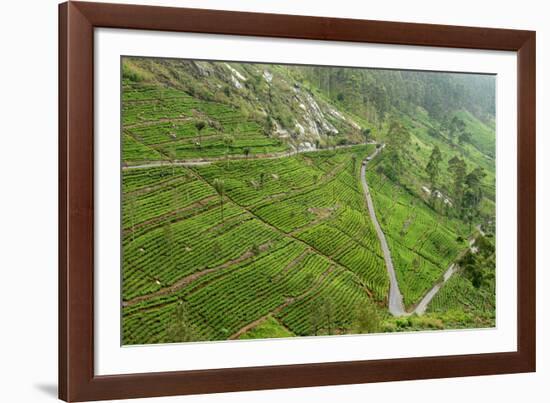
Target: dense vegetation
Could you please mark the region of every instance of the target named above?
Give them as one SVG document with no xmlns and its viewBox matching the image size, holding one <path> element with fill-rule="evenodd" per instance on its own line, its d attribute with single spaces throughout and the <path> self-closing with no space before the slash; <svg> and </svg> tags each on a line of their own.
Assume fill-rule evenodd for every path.
<svg viewBox="0 0 550 403">
<path fill-rule="evenodd" d="M 170 59 L 124 58 L 122 68 L 122 132 L 123 344 L 236 339 L 470 327 L 494 325 L 495 260 L 494 231 L 495 168 L 494 77 L 473 75 L 192 61 Z M 361 164 L 383 142 L 384 150 L 368 164 L 366 175 L 379 221 L 388 243 L 406 309 L 412 311 L 453 262 L 461 269 L 445 283 L 422 316 L 392 317 L 387 311 L 389 279 L 379 240 L 368 213 L 360 177 Z"/>
</svg>

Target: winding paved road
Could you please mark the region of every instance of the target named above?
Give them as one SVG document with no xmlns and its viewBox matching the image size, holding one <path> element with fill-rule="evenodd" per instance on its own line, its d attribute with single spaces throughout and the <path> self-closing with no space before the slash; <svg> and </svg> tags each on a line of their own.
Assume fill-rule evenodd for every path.
<svg viewBox="0 0 550 403">
<path fill-rule="evenodd" d="M 364 160 L 361 169 L 361 180 L 365 197 L 367 203 L 369 214 L 374 225 L 377 235 L 379 239 L 389 277 L 390 281 L 390 287 L 388 307 L 391 314 L 395 316 L 402 316 L 407 314 L 404 307 L 402 294 L 401 294 L 393 265 L 391 255 L 385 236 L 377 219 L 374 206 L 366 179 L 366 167 L 369 161 L 378 155 L 385 145 L 378 148 L 368 157 Z"/>
<path fill-rule="evenodd" d="M 455 263 L 452 263 L 443 275 L 443 279 L 437 283 L 426 293 L 422 299 L 410 313 L 406 311 L 403 303 L 403 299 L 396 276 L 390 251 L 385 236 L 377 219 L 376 214 L 366 179 L 366 167 L 369 162 L 379 154 L 384 147 L 384 143 L 378 148 L 368 157 L 363 162 L 361 169 L 361 181 L 370 216 L 373 223 L 381 245 L 390 281 L 389 301 L 388 306 L 390 313 L 395 316 L 407 316 L 415 313 L 419 315 L 424 314 L 429 304 L 442 287 L 452 276 L 459 268 Z M 475 235 L 469 241 L 469 249 L 474 251 Z M 479 226 L 477 228 L 480 234 L 484 235 Z"/>
</svg>

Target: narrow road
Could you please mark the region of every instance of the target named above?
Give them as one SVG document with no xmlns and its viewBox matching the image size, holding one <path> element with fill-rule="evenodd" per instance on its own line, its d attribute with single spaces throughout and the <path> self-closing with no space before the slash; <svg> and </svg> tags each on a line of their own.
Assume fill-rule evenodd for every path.
<svg viewBox="0 0 550 403">
<path fill-rule="evenodd" d="M 271 159 L 275 159 L 289 157 L 295 155 L 304 153 L 328 151 L 332 150 L 343 149 L 364 145 L 365 144 L 350 144 L 331 147 L 330 149 L 326 148 L 312 149 L 300 149 L 289 151 L 251 155 L 249 156 L 238 154 L 220 157 L 216 157 L 184 160 L 171 161 L 163 160 L 152 161 L 137 165 L 133 165 L 123 166 L 123 170 L 148 168 L 166 166 L 199 166 L 208 165 L 215 162 L 220 162 L 228 160 L 238 160 Z"/>
<path fill-rule="evenodd" d="M 369 161 L 376 157 L 383 148 L 383 144 L 381 147 L 376 149 L 371 155 L 364 160 L 361 169 L 361 180 L 365 197 L 367 204 L 370 217 L 374 225 L 377 235 L 379 239 L 389 277 L 390 281 L 390 288 L 388 306 L 390 313 L 395 316 L 402 316 L 408 313 L 404 309 L 402 293 L 401 294 L 393 265 L 391 255 L 385 236 L 377 219 L 374 206 L 366 179 L 366 167 Z"/>
<path fill-rule="evenodd" d="M 422 299 L 417 305 L 413 311 L 413 313 L 420 315 L 424 314 L 429 304 L 445 283 L 458 271 L 459 267 L 456 263 L 452 263 L 443 275 L 443 279 L 439 282 L 435 284 L 432 288 Z M 474 245 L 476 240 L 476 235 L 474 234 L 469 240 L 469 248 L 464 251 L 454 260 L 457 261 L 469 250 L 476 254 L 477 249 Z M 476 227 L 480 235 L 485 236 L 479 225 Z"/>
<path fill-rule="evenodd" d="M 419 315 L 424 314 L 428 306 L 431 301 L 439 291 L 441 288 L 451 277 L 458 269 L 457 265 L 453 263 L 447 270 L 444 274 L 443 281 L 437 283 L 433 287 L 422 299 L 415 308 L 413 312 Z"/>
</svg>

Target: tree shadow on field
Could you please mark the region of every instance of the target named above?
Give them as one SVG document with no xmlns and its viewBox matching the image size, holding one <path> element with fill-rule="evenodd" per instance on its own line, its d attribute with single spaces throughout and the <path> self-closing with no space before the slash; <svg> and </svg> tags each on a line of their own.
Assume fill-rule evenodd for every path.
<svg viewBox="0 0 550 403">
<path fill-rule="evenodd" d="M 56 384 L 49 384 L 43 383 L 45 384 L 35 384 L 34 387 L 45 394 L 51 397 L 56 398 L 58 397 L 58 389 Z"/>
</svg>

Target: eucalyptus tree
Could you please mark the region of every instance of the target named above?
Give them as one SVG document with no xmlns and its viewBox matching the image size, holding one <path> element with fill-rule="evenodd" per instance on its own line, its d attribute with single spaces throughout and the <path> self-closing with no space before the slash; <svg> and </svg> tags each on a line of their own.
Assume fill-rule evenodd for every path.
<svg viewBox="0 0 550 403">
<path fill-rule="evenodd" d="M 433 149 L 428 162 L 425 169 L 429 177 L 430 185 L 431 196 L 432 204 L 435 200 L 436 194 L 436 188 L 437 184 L 440 174 L 440 168 L 439 166 L 442 160 L 442 155 L 438 146 L 436 145 Z"/>
<path fill-rule="evenodd" d="M 213 182 L 213 186 L 218 194 L 220 198 L 221 217 L 221 221 L 223 224 L 224 218 L 224 202 L 225 184 L 223 179 L 221 179 L 216 178 Z"/>
<path fill-rule="evenodd" d="M 404 157 L 407 152 L 407 149 L 410 144 L 411 140 L 410 134 L 406 128 L 401 123 L 396 120 L 392 120 L 386 135 L 387 139 L 388 152 L 387 153 L 387 160 L 384 169 L 387 176 L 394 181 L 398 180 L 404 169 Z"/>
<path fill-rule="evenodd" d="M 479 216 L 481 203 L 483 196 L 482 180 L 486 175 L 485 171 L 481 168 L 477 167 L 464 178 L 465 186 L 464 196 L 462 202 L 462 208 L 464 212 L 464 215 L 469 224 L 471 231 L 473 220 Z"/>
<path fill-rule="evenodd" d="M 463 204 L 464 189 L 466 174 L 467 167 L 465 161 L 459 157 L 455 156 L 448 161 L 448 171 L 451 173 L 453 182 L 452 183 L 452 188 L 454 199 L 454 203 L 460 210 L 459 214 L 462 218 L 463 214 L 462 208 Z"/>
<path fill-rule="evenodd" d="M 196 122 L 195 123 L 195 128 L 197 129 L 199 140 L 199 144 L 203 145 L 202 144 L 202 130 L 206 127 L 206 123 L 204 121 L 200 120 Z"/>
<path fill-rule="evenodd" d="M 371 133 L 371 129 L 369 128 L 363 128 L 362 130 L 362 134 L 365 140 L 365 144 L 367 144 L 370 138 Z"/>
</svg>

